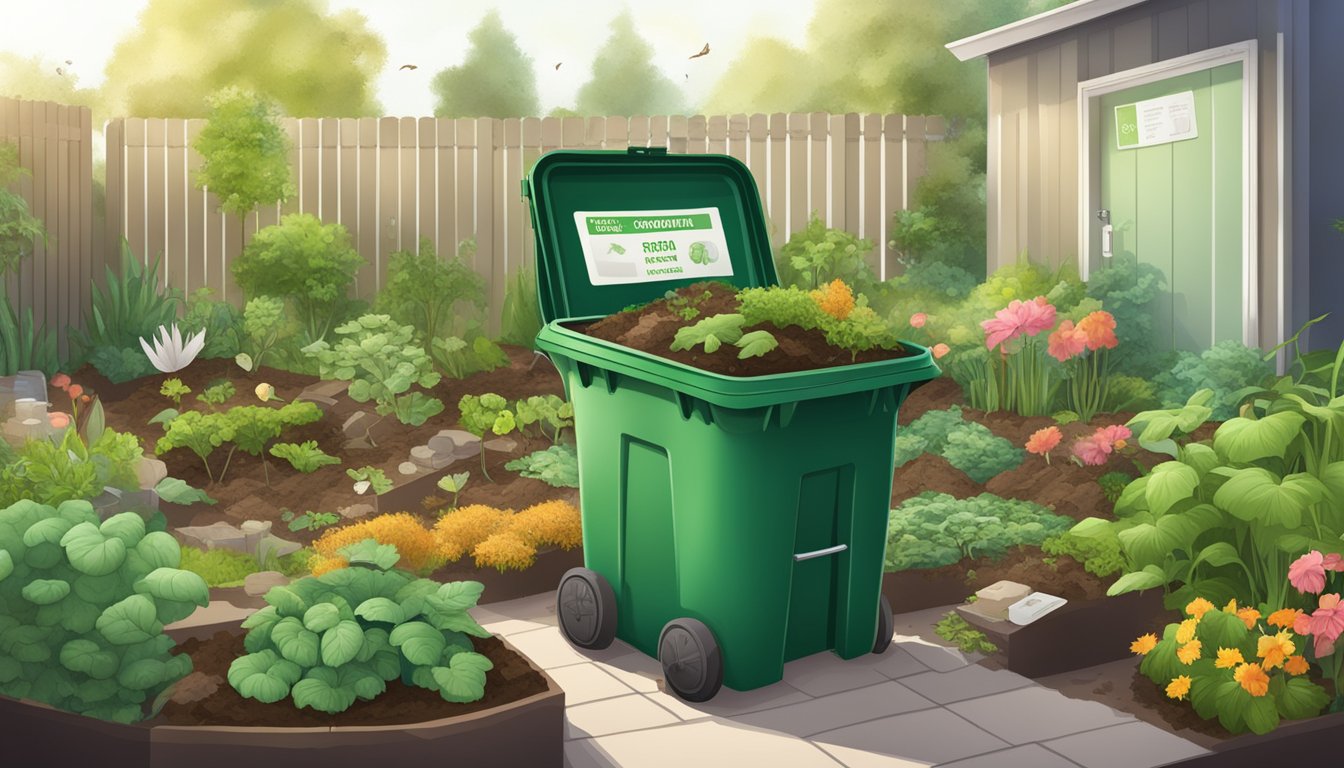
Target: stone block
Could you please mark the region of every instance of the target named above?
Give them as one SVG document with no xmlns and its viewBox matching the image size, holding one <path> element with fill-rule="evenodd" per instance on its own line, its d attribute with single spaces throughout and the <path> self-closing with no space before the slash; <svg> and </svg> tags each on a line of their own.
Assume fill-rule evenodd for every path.
<svg viewBox="0 0 1344 768">
<path fill-rule="evenodd" d="M 168 476 L 167 466 L 163 461 L 143 455 L 136 465 L 136 473 L 139 489 L 148 490 L 155 488 L 158 483 Z"/>
<path fill-rule="evenodd" d="M 510 453 L 516 450 L 517 446 L 517 442 L 511 438 L 505 437 L 498 437 L 484 443 L 486 449 L 499 452 Z"/>
<path fill-rule="evenodd" d="M 262 596 L 273 587 L 286 585 L 291 582 L 288 577 L 278 571 L 260 571 L 246 576 L 244 580 L 244 592 L 250 596 Z"/>
</svg>

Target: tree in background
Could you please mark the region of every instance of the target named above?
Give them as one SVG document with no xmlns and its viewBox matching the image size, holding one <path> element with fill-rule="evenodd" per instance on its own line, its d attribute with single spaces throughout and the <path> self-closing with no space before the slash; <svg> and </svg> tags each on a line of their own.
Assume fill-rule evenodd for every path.
<svg viewBox="0 0 1344 768">
<path fill-rule="evenodd" d="M 686 110 L 685 98 L 680 88 L 653 65 L 653 49 L 649 42 L 639 35 L 627 10 L 611 22 L 611 34 L 594 59 L 591 79 L 578 90 L 576 111 L 584 116 L 683 114 Z"/>
<path fill-rule="evenodd" d="M 0 52 L 0 95 L 18 99 L 54 101 L 60 104 L 89 107 L 94 114 L 94 126 L 101 125 L 102 105 L 99 92 L 95 89 L 79 88 L 73 65 L 65 63 L 48 64 L 38 57 L 25 58 L 9 52 Z"/>
<path fill-rule="evenodd" d="M 382 113 L 371 83 L 387 61 L 383 39 L 368 29 L 365 17 L 354 11 L 328 13 L 322 0 L 287 0 L 283 2 L 261 2 L 257 0 L 150 0 L 140 17 L 138 28 L 116 46 L 106 68 L 104 92 L 110 109 L 118 114 L 141 117 L 204 117 L 208 109 L 207 97 L 224 87 L 235 86 L 257 92 L 278 104 L 286 114 L 294 116 L 368 116 Z"/>
<path fill-rule="evenodd" d="M 282 202 L 294 193 L 289 163 L 289 142 L 273 104 L 261 96 L 235 88 L 226 88 L 210 97 L 208 121 L 192 144 L 203 160 L 192 181 L 198 188 L 208 188 L 220 201 L 220 209 L 239 217 L 240 241 L 245 216 L 262 203 Z"/>
<path fill-rule="evenodd" d="M 491 10 L 469 34 L 470 47 L 462 64 L 442 70 L 435 75 L 430 86 L 436 98 L 434 114 L 441 117 L 491 117 L 500 118 L 534 116 L 540 111 L 532 59 L 518 47 L 516 36 L 505 28 L 497 11 Z"/>
</svg>

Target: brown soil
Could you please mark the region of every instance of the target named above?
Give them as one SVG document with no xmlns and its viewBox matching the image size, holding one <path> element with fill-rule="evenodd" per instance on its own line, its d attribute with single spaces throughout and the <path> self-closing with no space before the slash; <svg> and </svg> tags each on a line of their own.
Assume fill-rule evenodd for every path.
<svg viewBox="0 0 1344 768">
<path fill-rule="evenodd" d="M 733 376 L 757 376 L 817 369 L 892 359 L 909 356 L 906 350 L 868 350 L 852 356 L 848 351 L 831 346 L 821 331 L 803 329 L 797 326 L 778 328 L 771 323 L 743 327 L 743 333 L 767 329 L 779 343 L 778 349 L 763 356 L 739 360 L 736 347 L 727 345 L 713 354 L 706 354 L 702 346 L 674 352 L 669 349 L 678 330 L 717 314 L 733 314 L 739 311 L 734 288 L 718 282 L 700 282 L 677 289 L 677 294 L 693 301 L 699 315 L 688 321 L 674 314 L 666 299 L 660 299 L 638 309 L 616 313 L 594 323 L 569 325 L 576 331 L 711 372 Z M 706 299 L 700 299 L 706 290 L 712 295 Z"/>
<path fill-rule="evenodd" d="M 189 639 L 178 645 L 175 652 L 190 654 L 195 670 L 186 681 L 190 688 L 203 692 L 215 686 L 214 693 L 191 703 L 169 702 L 148 725 L 275 727 L 314 727 L 392 725 L 430 721 L 497 707 L 547 691 L 547 682 L 523 657 L 506 648 L 498 638 L 473 639 L 474 648 L 494 662 L 494 668 L 486 673 L 485 695 L 481 700 L 465 704 L 446 702 L 438 693 L 396 680 L 387 683 L 387 690 L 371 701 L 358 700 L 344 712 L 331 715 L 308 708 L 298 709 L 289 698 L 270 705 L 242 697 L 227 682 L 228 669 L 233 660 L 246 653 L 241 632 L 220 631 L 207 640 Z"/>
<path fill-rule="evenodd" d="M 375 447 L 346 439 L 341 428 L 347 418 L 360 409 L 372 413 L 372 404 L 359 404 L 340 394 L 318 422 L 285 431 L 281 442 L 316 441 L 320 449 L 343 460 L 341 465 L 326 466 L 308 474 L 298 473 L 283 460 L 268 457 L 270 483 L 268 487 L 261 459 L 235 451 L 223 482 L 212 484 L 198 456 L 183 448 L 160 455 L 170 474 L 206 491 L 220 503 L 213 506 L 193 505 L 186 514 L 168 511 L 170 526 L 207 525 L 220 520 L 236 523 L 249 519 L 274 521 L 273 534 L 307 545 L 322 531 L 290 531 L 280 517 L 282 510 L 328 512 L 353 504 L 374 502 L 371 497 L 356 495 L 344 470 L 368 465 L 381 468 L 394 483 L 406 482 L 396 466 L 409 458 L 410 448 L 424 443 L 443 428 L 459 428 L 457 403 L 462 395 L 495 392 L 512 401 L 531 395 L 563 394 L 563 384 L 554 367 L 525 348 L 505 347 L 512 364 L 460 380 L 445 378 L 428 393 L 444 402 L 445 410 L 416 429 L 401 424 L 389 416 L 374 429 Z M 259 382 L 271 383 L 282 400 L 291 401 L 318 378 L 266 368 L 249 374 L 229 359 L 199 360 L 177 374 L 145 377 L 125 399 L 105 402 L 107 427 L 136 434 L 150 456 L 163 429 L 147 421 L 172 403 L 158 392 L 164 380 L 176 375 L 193 391 L 182 400 L 183 408 L 207 408 L 194 397 L 219 378 L 233 381 L 237 395 L 220 408 L 260 404 L 253 391 Z M 452 472 L 471 471 L 470 482 L 457 501 L 460 505 L 482 503 L 517 509 L 550 499 L 578 500 L 575 489 L 559 489 L 504 469 L 506 462 L 551 445 L 547 438 L 529 439 L 513 433 L 518 448 L 509 453 L 488 451 L 485 459 L 493 484 L 481 475 L 479 459 L 464 459 L 451 466 Z M 221 473 L 228 451 L 223 448 L 210 456 L 212 472 Z M 71 378 L 77 383 L 97 381 L 96 372 L 87 367 Z M 423 513 L 418 498 L 410 512 Z M 380 512 L 403 511 L 379 507 Z"/>
<path fill-rule="evenodd" d="M 1060 557 L 1051 565 L 1043 561 L 1044 556 L 1039 548 L 1027 546 L 1009 553 L 997 561 L 984 557 L 963 560 L 958 563 L 929 569 L 918 569 L 911 572 L 930 582 L 953 578 L 965 580 L 967 596 L 1000 580 L 1008 580 L 1029 585 L 1035 590 L 1062 597 L 1071 601 L 1091 600 L 1104 597 L 1112 579 L 1101 579 L 1087 572 L 1079 562 L 1067 557 Z"/>
</svg>

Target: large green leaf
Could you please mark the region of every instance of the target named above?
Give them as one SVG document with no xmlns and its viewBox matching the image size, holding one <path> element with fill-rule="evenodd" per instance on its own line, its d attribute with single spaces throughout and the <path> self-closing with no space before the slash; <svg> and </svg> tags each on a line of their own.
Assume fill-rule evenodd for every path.
<svg viewBox="0 0 1344 768">
<path fill-rule="evenodd" d="M 1319 472 L 1319 478 L 1334 502 L 1335 508 L 1344 508 L 1344 460 L 1326 464 Z"/>
<path fill-rule="evenodd" d="M 1217 695 L 1221 679 L 1214 675 L 1192 675 L 1192 682 L 1189 694 L 1190 701 L 1197 714 L 1203 719 L 1208 720 L 1216 718 L 1218 702 Z"/>
<path fill-rule="evenodd" d="M 331 603 L 320 603 L 311 607 L 303 615 L 303 625 L 309 630 L 319 634 L 334 626 L 341 620 L 339 608 Z M 338 666 L 331 663 L 329 666 Z"/>
<path fill-rule="evenodd" d="M 460 632 L 483 638 L 492 636 L 490 632 L 482 627 L 466 611 L 431 611 L 426 617 L 430 623 L 438 629 L 455 632 Z"/>
<path fill-rule="evenodd" d="M 1284 719 L 1295 720 L 1316 716 L 1329 702 L 1329 696 L 1322 687 L 1302 677 L 1291 677 L 1287 679 L 1277 697 L 1278 712 Z"/>
<path fill-rule="evenodd" d="M 65 548 L 67 556 L 72 567 L 84 574 L 95 576 L 107 575 L 117 570 L 125 560 L 127 548 L 122 540 L 114 537 L 108 538 L 94 524 L 85 522 L 72 527 L 61 539 L 60 545 Z"/>
<path fill-rule="evenodd" d="M 430 665 L 437 662 L 446 643 L 440 630 L 424 622 L 412 621 L 400 625 L 392 630 L 389 637 L 390 644 L 399 648 L 408 661 L 416 665 Z"/>
<path fill-rule="evenodd" d="M 163 531 L 155 531 L 147 534 L 135 545 L 135 551 L 151 569 L 160 568 L 178 568 L 180 564 L 181 551 L 179 545 L 172 535 Z"/>
<path fill-rule="evenodd" d="M 319 662 L 319 636 L 305 628 L 298 618 L 286 617 L 276 624 L 271 631 L 271 639 L 283 657 L 305 668 L 313 667 Z"/>
<path fill-rule="evenodd" d="M 401 605 L 388 598 L 382 597 L 373 597 L 359 604 L 355 611 L 356 615 L 368 621 L 384 622 L 396 625 L 402 623 L 408 618 Z"/>
<path fill-rule="evenodd" d="M 194 604 L 201 607 L 209 606 L 209 587 L 201 576 L 193 572 L 170 568 L 157 568 L 135 583 L 136 593 L 147 594 L 159 599 Z"/>
<path fill-rule="evenodd" d="M 352 690 L 360 699 L 371 700 L 375 698 L 386 690 L 386 682 L 368 665 L 355 663 L 343 666 L 339 671 L 339 678 L 341 686 Z"/>
<path fill-rule="evenodd" d="M 2 581 L 10 575 L 14 569 L 14 562 L 8 550 L 0 549 L 0 581 Z"/>
<path fill-rule="evenodd" d="M 1233 733 L 1239 733 L 1245 730 L 1246 726 L 1244 714 L 1251 697 L 1235 680 L 1224 680 L 1218 687 L 1216 694 L 1217 707 L 1220 724 L 1229 731 Z"/>
<path fill-rule="evenodd" d="M 1291 442 L 1298 437 L 1305 419 L 1300 413 L 1280 412 L 1255 420 L 1240 417 L 1234 418 L 1222 424 L 1214 434 L 1214 449 L 1232 462 L 1244 463 L 1267 457 L 1284 457 Z"/>
<path fill-rule="evenodd" d="M 38 521 L 32 525 L 23 533 L 22 540 L 24 545 L 28 547 L 34 547 L 43 542 L 60 545 L 62 538 L 75 524 L 68 520 L 58 517 L 49 517 Z"/>
<path fill-rule="evenodd" d="M 304 679 L 294 684 L 291 692 L 295 705 L 300 708 L 307 707 L 330 714 L 334 714 L 345 711 L 354 701 L 356 696 L 352 688 L 342 687 L 339 682 L 339 675 L 335 670 L 324 667 L 317 667 L 308 671 Z"/>
<path fill-rule="evenodd" d="M 276 586 L 268 590 L 263 598 L 267 603 L 276 608 L 281 615 L 295 618 L 302 617 L 308 608 L 307 604 L 291 587 L 283 586 Z"/>
<path fill-rule="evenodd" d="M 1163 515 L 1177 502 L 1190 497 L 1199 483 L 1199 474 L 1191 467 L 1177 461 L 1159 463 L 1147 477 L 1148 481 L 1145 488 L 1145 497 L 1150 511 L 1155 515 Z"/>
<path fill-rule="evenodd" d="M 1268 695 L 1257 697 L 1252 696 L 1244 706 L 1243 717 L 1246 724 L 1253 733 L 1261 735 L 1271 732 L 1279 726 L 1280 718 L 1275 699 Z"/>
<path fill-rule="evenodd" d="M 1284 395 L 1284 400 L 1296 403 L 1307 416 L 1320 423 L 1330 425 L 1336 435 L 1344 434 L 1344 396 L 1336 397 L 1323 406 L 1314 404 L 1309 402 L 1298 394 L 1291 393 Z"/>
<path fill-rule="evenodd" d="M 162 661 L 157 659 L 142 659 L 124 666 L 117 675 L 118 682 L 126 688 L 137 690 L 147 690 L 156 686 L 165 681 L 168 671 L 166 664 Z"/>
<path fill-rule="evenodd" d="M 376 652 L 393 650 L 388 640 L 389 636 L 387 630 L 375 627 L 364 630 L 364 640 L 355 660 L 362 663 L 370 661 Z"/>
<path fill-rule="evenodd" d="M 474 581 L 457 581 L 446 583 L 439 587 L 436 593 L 440 609 L 451 610 L 465 610 L 476 605 L 484 589 L 483 583 Z"/>
<path fill-rule="evenodd" d="M 59 655 L 60 663 L 71 671 L 85 674 L 94 679 L 110 679 L 116 674 L 120 661 L 116 654 L 99 646 L 91 640 L 79 638 L 67 642 L 62 648 Z"/>
<path fill-rule="evenodd" d="M 1325 495 L 1325 488 L 1318 479 L 1306 473 L 1291 474 L 1280 482 L 1270 471 L 1257 467 L 1251 467 L 1233 471 L 1233 476 L 1214 494 L 1214 503 L 1239 519 L 1260 524 L 1295 529 L 1301 525 L 1302 516 L 1310 506 Z"/>
<path fill-rule="evenodd" d="M 1219 541 L 1210 544 L 1202 548 L 1191 564 L 1192 570 L 1201 564 L 1207 564 L 1214 567 L 1236 564 L 1244 567 L 1246 565 L 1240 556 L 1239 552 L 1230 543 Z"/>
<path fill-rule="evenodd" d="M 99 607 L 104 601 L 93 603 L 84 600 L 75 595 L 68 597 L 60 603 L 61 614 L 60 627 L 77 634 L 83 634 L 93 631 L 101 612 Z"/>
<path fill-rule="evenodd" d="M 155 491 L 159 498 L 172 504 L 186 505 L 201 503 L 212 505 L 217 503 L 215 499 L 211 497 L 204 491 L 191 486 L 181 479 L 170 477 L 164 477 L 155 487 Z"/>
<path fill-rule="evenodd" d="M 148 640 L 161 632 L 163 626 L 157 621 L 155 606 L 151 598 L 144 595 L 132 595 L 105 609 L 96 621 L 97 629 L 107 641 L 115 645 L 128 645 Z"/>
<path fill-rule="evenodd" d="M 34 579 L 24 586 L 21 592 L 24 599 L 37 605 L 46 606 L 58 602 L 66 597 L 70 591 L 70 583 L 57 579 Z"/>
<path fill-rule="evenodd" d="M 358 622 L 347 620 L 342 620 L 322 633 L 321 642 L 321 656 L 323 664 L 330 667 L 337 668 L 355 659 L 364 643 L 364 634 Z"/>
<path fill-rule="evenodd" d="M 276 703 L 289 694 L 291 686 L 300 680 L 302 672 L 298 665 L 279 657 L 273 650 L 267 650 L 242 656 L 232 661 L 227 675 L 229 683 L 240 695 L 265 703 Z"/>
<path fill-rule="evenodd" d="M 485 672 L 494 667 L 488 658 L 476 653 L 461 653 L 454 655 L 448 667 L 438 666 L 431 668 L 431 675 L 445 701 L 464 703 L 478 700 L 484 696 Z"/>
<path fill-rule="evenodd" d="M 146 531 L 144 520 L 139 513 L 127 511 L 114 515 L 103 521 L 99 528 L 100 532 L 106 537 L 121 539 L 126 548 L 133 548 L 144 536 Z"/>
<path fill-rule="evenodd" d="M 121 589 L 121 579 L 114 575 L 102 576 L 96 576 L 80 575 L 73 580 L 73 593 L 79 598 L 94 604 L 106 604 L 112 602 Z"/>
<path fill-rule="evenodd" d="M 1211 469 L 1222 464 L 1214 449 L 1202 443 L 1191 443 L 1181 448 L 1179 454 L 1180 461 L 1194 469 L 1200 478 Z"/>
<path fill-rule="evenodd" d="M 1196 635 L 1202 642 L 1207 653 L 1211 655 L 1219 648 L 1236 648 L 1241 646 L 1247 639 L 1250 632 L 1243 621 L 1234 614 L 1214 609 L 1204 614 L 1197 626 Z"/>
<path fill-rule="evenodd" d="M 1127 517 L 1141 511 L 1148 510 L 1146 490 L 1149 479 L 1148 474 L 1134 479 L 1123 489 L 1114 506 L 1114 514 L 1119 517 Z"/>
<path fill-rule="evenodd" d="M 1124 574 L 1107 590 L 1107 596 L 1115 596 L 1129 592 L 1163 586 L 1167 583 L 1166 575 L 1159 566 L 1150 564 L 1146 566 L 1141 570 Z"/>
</svg>

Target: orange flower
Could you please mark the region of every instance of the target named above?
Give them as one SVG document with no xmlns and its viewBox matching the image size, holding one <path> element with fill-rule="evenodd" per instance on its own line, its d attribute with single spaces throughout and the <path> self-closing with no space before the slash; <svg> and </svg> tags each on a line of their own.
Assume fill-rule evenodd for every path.
<svg viewBox="0 0 1344 768">
<path fill-rule="evenodd" d="M 1234 672 L 1234 679 L 1244 689 L 1254 697 L 1261 697 L 1267 695 L 1269 684 L 1269 677 L 1258 663 L 1250 663 L 1239 666 Z"/>
<path fill-rule="evenodd" d="M 1048 457 L 1049 452 L 1058 446 L 1063 437 L 1057 426 L 1049 426 L 1033 433 L 1025 444 L 1026 450 L 1031 453 Z"/>
<path fill-rule="evenodd" d="M 1284 664 L 1285 660 L 1297 650 L 1291 639 L 1291 634 L 1286 631 L 1281 631 L 1276 635 L 1264 635 L 1258 639 L 1257 654 L 1263 661 L 1262 663 L 1265 669 L 1272 669 Z"/>
<path fill-rule="evenodd" d="M 936 343 L 931 349 L 934 359 L 940 359 L 947 355 L 950 350 L 949 346 L 944 343 Z"/>
<path fill-rule="evenodd" d="M 1182 621 L 1175 636 L 1177 643 L 1182 644 L 1188 643 L 1194 639 L 1197 625 L 1199 619 L 1189 619 Z"/>
<path fill-rule="evenodd" d="M 1083 332 L 1087 338 L 1086 344 L 1089 349 L 1094 351 L 1103 347 L 1110 349 L 1114 348 L 1119 344 L 1114 332 L 1116 325 L 1114 318 L 1108 311 L 1095 311 L 1086 316 L 1078 323 L 1077 328 Z"/>
<path fill-rule="evenodd" d="M 1072 321 L 1066 319 L 1061 323 L 1060 327 L 1048 337 L 1047 352 L 1062 363 L 1082 352 L 1087 342 L 1087 334 L 1079 327 L 1075 327 Z"/>
<path fill-rule="evenodd" d="M 1246 662 L 1240 650 L 1235 648 L 1231 649 L 1223 648 L 1219 648 L 1217 654 L 1217 658 L 1215 662 L 1215 667 L 1221 669 L 1230 669 Z"/>
<path fill-rule="evenodd" d="M 1216 608 L 1211 602 L 1204 598 L 1198 597 L 1185 606 L 1185 612 L 1198 621 L 1207 612 Z"/>
<path fill-rule="evenodd" d="M 1248 607 L 1236 611 L 1236 616 L 1243 621 L 1247 629 L 1253 629 L 1256 623 L 1259 619 L 1261 615 L 1257 609 Z"/>
<path fill-rule="evenodd" d="M 822 288 L 811 292 L 811 296 L 821 310 L 838 320 L 844 320 L 855 307 L 855 301 L 850 287 L 841 280 L 837 278 Z"/>
<path fill-rule="evenodd" d="M 923 328 L 927 321 L 927 314 L 922 312 L 916 312 L 910 317 L 909 324 L 915 328 Z"/>
<path fill-rule="evenodd" d="M 1154 633 L 1148 633 L 1138 638 L 1131 644 L 1130 648 L 1131 652 L 1140 655 L 1145 655 L 1153 649 L 1157 643 L 1157 639 Z"/>
<path fill-rule="evenodd" d="M 1288 674 L 1296 676 L 1304 674 L 1309 670 L 1309 665 L 1306 659 L 1301 655 L 1292 655 L 1285 661 L 1284 668 Z"/>
<path fill-rule="evenodd" d="M 1191 640 L 1176 651 L 1178 658 L 1183 664 L 1190 665 L 1201 657 L 1201 651 L 1202 643 L 1198 640 Z"/>
<path fill-rule="evenodd" d="M 1267 623 L 1273 626 L 1286 629 L 1291 628 L 1302 613 L 1299 609 L 1284 608 L 1270 614 L 1267 619 Z"/>
<path fill-rule="evenodd" d="M 74 384 L 68 387 L 67 392 L 71 399 L 78 399 L 83 393 L 83 386 L 76 384 Z"/>
<path fill-rule="evenodd" d="M 1182 675 L 1173 679 L 1170 684 L 1166 687 L 1166 695 L 1170 698 L 1179 700 L 1184 699 L 1189 692 L 1191 686 L 1192 680 L 1189 676 Z"/>
</svg>

